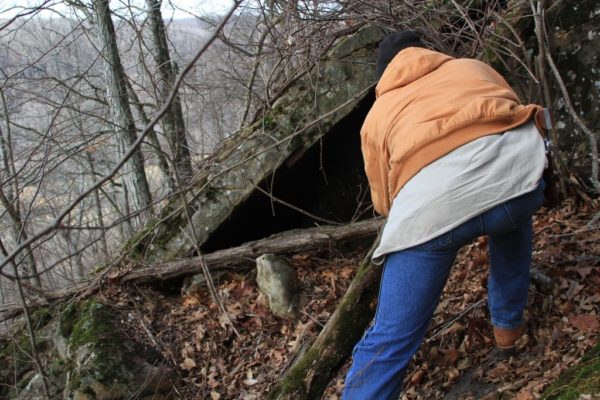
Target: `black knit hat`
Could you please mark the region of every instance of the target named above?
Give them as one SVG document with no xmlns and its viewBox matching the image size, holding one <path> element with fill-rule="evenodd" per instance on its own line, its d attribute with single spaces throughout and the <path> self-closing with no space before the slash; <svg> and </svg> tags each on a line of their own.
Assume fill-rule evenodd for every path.
<svg viewBox="0 0 600 400">
<path fill-rule="evenodd" d="M 376 77 L 379 79 L 383 74 L 386 68 L 393 58 L 402 50 L 409 47 L 427 47 L 420 39 L 416 31 L 403 31 L 393 33 L 387 36 L 380 42 L 377 62 L 376 67 Z"/>
</svg>

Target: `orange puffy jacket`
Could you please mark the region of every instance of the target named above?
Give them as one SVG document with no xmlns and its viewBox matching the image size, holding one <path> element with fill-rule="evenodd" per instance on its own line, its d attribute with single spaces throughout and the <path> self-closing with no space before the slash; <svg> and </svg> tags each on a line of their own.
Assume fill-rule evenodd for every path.
<svg viewBox="0 0 600 400">
<path fill-rule="evenodd" d="M 462 145 L 482 136 L 500 133 L 523 124 L 532 119 L 541 107 L 537 105 L 521 105 L 517 95 L 500 75 L 488 65 L 473 59 L 456 59 L 444 54 L 423 48 L 411 47 L 400 51 L 387 67 L 376 88 L 376 100 L 365 120 L 361 130 L 362 150 L 375 209 L 379 214 L 387 215 L 394 197 L 406 183 L 425 166 Z"/>
</svg>

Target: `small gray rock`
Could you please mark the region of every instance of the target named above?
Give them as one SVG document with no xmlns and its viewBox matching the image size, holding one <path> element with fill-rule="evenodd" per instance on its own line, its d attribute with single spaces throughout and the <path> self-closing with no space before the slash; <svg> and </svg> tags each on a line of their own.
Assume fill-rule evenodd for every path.
<svg viewBox="0 0 600 400">
<path fill-rule="evenodd" d="M 296 317 L 296 307 L 298 300 L 298 285 L 295 270 L 282 258 L 272 254 L 266 254 L 257 258 L 257 283 L 260 291 L 266 295 L 272 312 L 279 317 L 292 318 Z"/>
</svg>

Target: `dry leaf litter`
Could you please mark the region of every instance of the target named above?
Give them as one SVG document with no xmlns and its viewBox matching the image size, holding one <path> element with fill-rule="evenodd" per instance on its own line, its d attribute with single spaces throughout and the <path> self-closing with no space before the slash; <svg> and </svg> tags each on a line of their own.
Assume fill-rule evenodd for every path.
<svg viewBox="0 0 600 400">
<path fill-rule="evenodd" d="M 482 238 L 463 248 L 454 266 L 427 335 L 407 375 L 402 399 L 510 399 L 527 400 L 539 398 L 540 393 L 567 368 L 578 362 L 584 353 L 597 343 L 600 329 L 600 229 L 587 226 L 594 211 L 568 200 L 558 209 L 539 211 L 534 220 L 535 240 L 532 267 L 550 279 L 550 287 L 545 287 L 534 279 L 530 287 L 527 315 L 528 334 L 519 341 L 520 355 L 506 359 L 495 354 L 486 302 L 486 286 L 488 263 L 486 239 Z M 331 251 L 326 254 L 296 254 L 288 256 L 301 283 L 299 320 L 290 321 L 274 317 L 269 310 L 267 300 L 257 289 L 252 271 L 245 274 L 229 273 L 217 283 L 218 293 L 236 330 L 213 303 L 207 290 L 187 295 L 165 292 L 149 286 L 109 290 L 104 295 L 120 314 L 123 331 L 140 343 L 147 356 L 178 371 L 179 380 L 174 384 L 169 398 L 196 399 L 263 399 L 293 360 L 294 356 L 312 342 L 325 324 L 348 287 L 367 248 L 350 251 Z M 344 377 L 349 365 L 348 360 L 331 380 L 323 399 L 340 399 Z"/>
</svg>

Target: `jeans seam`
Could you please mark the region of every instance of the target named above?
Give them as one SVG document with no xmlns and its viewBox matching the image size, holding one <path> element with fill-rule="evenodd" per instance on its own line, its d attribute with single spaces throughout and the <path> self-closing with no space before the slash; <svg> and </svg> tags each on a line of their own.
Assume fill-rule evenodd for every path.
<svg viewBox="0 0 600 400">
<path fill-rule="evenodd" d="M 506 203 L 504 203 L 503 206 L 506 211 L 507 214 L 510 221 L 512 227 L 515 228 L 517 227 L 517 223 L 516 225 L 513 219 Z"/>
<path fill-rule="evenodd" d="M 381 295 L 383 283 L 384 273 L 387 266 L 384 261 L 384 263 L 381 267 L 382 271 L 381 272 L 381 276 L 379 284 L 379 289 L 377 299 L 377 303 L 375 312 L 373 317 L 369 325 L 361 337 L 361 341 L 365 340 L 369 333 L 373 328 L 378 316 L 379 306 L 381 299 Z M 353 358 L 356 351 L 357 347 L 356 345 L 351 352 Z"/>
<path fill-rule="evenodd" d="M 379 283 L 379 287 L 378 292 L 376 309 L 374 315 L 372 319 L 372 325 L 373 325 L 377 318 L 378 314 L 381 294 L 382 290 L 385 270 L 388 266 L 384 263 L 381 268 L 381 277 Z"/>
</svg>

